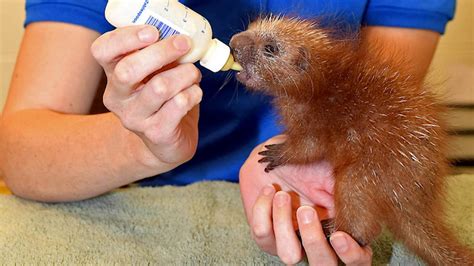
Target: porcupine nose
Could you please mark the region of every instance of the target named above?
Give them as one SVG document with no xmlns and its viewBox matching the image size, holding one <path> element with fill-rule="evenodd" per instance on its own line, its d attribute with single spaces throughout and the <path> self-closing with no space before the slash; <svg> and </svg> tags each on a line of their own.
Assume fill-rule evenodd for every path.
<svg viewBox="0 0 474 266">
<path fill-rule="evenodd" d="M 230 45 L 233 55 L 237 62 L 244 63 L 248 61 L 252 56 L 254 52 L 255 41 L 253 39 L 249 34 L 248 32 L 242 32 L 235 35 L 231 38 Z"/>
</svg>

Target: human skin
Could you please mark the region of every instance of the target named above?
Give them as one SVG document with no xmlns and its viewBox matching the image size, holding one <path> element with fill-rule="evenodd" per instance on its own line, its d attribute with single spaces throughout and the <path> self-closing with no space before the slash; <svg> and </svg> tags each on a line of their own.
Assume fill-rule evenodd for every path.
<svg viewBox="0 0 474 266">
<path fill-rule="evenodd" d="M 264 150 L 264 145 L 284 142 L 284 136 L 276 136 L 254 149 L 240 171 L 240 184 L 243 203 L 254 240 L 261 249 L 273 255 L 278 255 L 285 264 L 295 264 L 303 258 L 303 249 L 311 265 L 337 265 L 337 256 L 347 265 L 370 265 L 372 256 L 370 247 L 360 247 L 350 236 L 343 232 L 337 232 L 332 235 L 328 244 L 323 232 L 319 220 L 334 216 L 334 202 L 332 196 L 334 180 L 331 166 L 325 161 L 303 166 L 294 166 L 288 165 L 279 167 L 268 173 L 264 172 L 265 164 L 257 163 L 261 156 L 257 153 Z M 439 33 L 423 30 L 377 27 L 368 27 L 363 29 L 361 35 L 363 47 L 368 47 L 376 41 L 384 49 L 382 54 L 389 57 L 395 54 L 406 57 L 413 67 L 413 74 L 421 78 L 425 76 L 436 48 L 439 37 Z M 298 224 L 301 235 L 302 245 L 295 232 L 295 228 Z M 308 217 L 313 217 L 310 223 Z M 318 207 L 316 212 L 314 207 Z"/>
<path fill-rule="evenodd" d="M 173 37 L 158 42 L 158 30 L 151 26 L 137 26 L 118 29 L 100 36 L 97 32 L 74 25 L 52 22 L 32 23 L 26 28 L 0 125 L 0 168 L 6 184 L 13 193 L 20 197 L 47 202 L 74 201 L 93 197 L 146 177 L 169 171 L 192 158 L 196 150 L 198 134 L 197 129 L 198 107 L 202 94 L 199 84 L 201 76 L 199 70 L 191 64 L 167 66 L 189 50 L 187 37 Z M 104 68 L 108 81 L 104 96 L 104 103 L 112 112 L 95 115 L 88 115 L 103 72 Z"/>
</svg>

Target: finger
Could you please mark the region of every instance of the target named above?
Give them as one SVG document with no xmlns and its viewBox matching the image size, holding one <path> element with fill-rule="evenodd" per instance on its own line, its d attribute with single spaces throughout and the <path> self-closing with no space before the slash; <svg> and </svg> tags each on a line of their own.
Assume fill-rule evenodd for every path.
<svg viewBox="0 0 474 266">
<path fill-rule="evenodd" d="M 145 47 L 157 41 L 159 36 L 159 33 L 156 27 L 145 25 L 139 26 L 131 26 L 117 29 L 113 31 L 104 34 L 97 39 L 91 46 L 91 52 L 95 59 L 103 66 L 106 71 L 113 69 L 117 59 L 124 55 Z"/>
<path fill-rule="evenodd" d="M 176 137 L 175 131 L 183 118 L 192 108 L 199 104 L 202 99 L 203 92 L 198 85 L 192 85 L 192 86 L 182 91 L 165 103 L 159 111 L 147 119 L 148 126 L 145 127 L 149 129 L 145 133 L 146 137 L 155 144 L 164 143 L 169 143 L 170 139 Z"/>
<path fill-rule="evenodd" d="M 278 255 L 283 262 L 287 264 L 295 264 L 302 259 L 302 250 L 301 245 L 297 236 L 293 225 L 291 199 L 289 194 L 280 190 L 275 195 L 273 203 L 273 223 Z"/>
<path fill-rule="evenodd" d="M 361 247 L 354 239 L 347 234 L 343 232 L 336 232 L 332 234 L 330 240 L 331 244 L 340 259 L 347 265 L 354 266 L 371 265 L 372 259 L 372 250 L 369 246 L 365 247 Z"/>
<path fill-rule="evenodd" d="M 182 91 L 190 87 L 194 84 L 198 84 L 201 79 L 201 74 L 198 68 L 192 64 L 182 64 L 161 73 L 157 75 L 147 82 L 135 95 L 130 101 L 130 108 L 133 115 L 135 117 L 143 119 L 149 117 L 157 111 L 164 103 L 172 98 Z"/>
<path fill-rule="evenodd" d="M 303 246 L 307 256 L 310 265 L 337 265 L 337 258 L 332 249 L 328 243 L 317 214 L 314 208 L 307 206 L 303 206 L 297 209 L 297 219 L 301 237 Z"/>
<path fill-rule="evenodd" d="M 129 87 L 140 82 L 146 78 L 146 77 L 167 65 L 175 61 L 186 53 L 190 47 L 189 37 L 182 35 L 176 35 L 158 42 L 132 54 L 128 55 L 119 61 L 116 66 L 114 72 L 114 79 L 120 84 L 125 85 L 125 87 Z M 122 92 L 127 94 L 130 92 L 126 90 Z"/>
<path fill-rule="evenodd" d="M 253 207 L 252 212 L 252 220 L 251 224 L 252 230 L 252 234 L 258 246 L 264 251 L 270 254 L 275 255 L 277 254 L 276 247 L 275 236 L 273 231 L 272 214 L 272 204 L 275 191 L 274 187 L 271 185 L 266 185 L 262 190 Z"/>
</svg>

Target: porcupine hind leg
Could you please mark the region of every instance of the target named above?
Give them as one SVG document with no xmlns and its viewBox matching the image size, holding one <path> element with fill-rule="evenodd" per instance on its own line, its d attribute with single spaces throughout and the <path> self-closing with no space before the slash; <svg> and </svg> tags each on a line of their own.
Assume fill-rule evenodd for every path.
<svg viewBox="0 0 474 266">
<path fill-rule="evenodd" d="M 350 235 L 362 246 L 368 245 L 378 236 L 381 231 L 381 218 L 384 214 L 383 210 L 380 206 L 384 206 L 384 202 L 376 198 L 376 193 L 370 193 L 375 189 L 368 189 L 369 184 L 365 181 L 365 174 L 358 169 L 355 171 L 348 171 L 344 174 L 338 174 L 343 176 L 339 176 L 336 172 L 336 180 L 334 193 L 336 214 L 333 220 L 333 228 L 330 229 L 331 232 L 340 231 L 346 232 Z"/>
</svg>

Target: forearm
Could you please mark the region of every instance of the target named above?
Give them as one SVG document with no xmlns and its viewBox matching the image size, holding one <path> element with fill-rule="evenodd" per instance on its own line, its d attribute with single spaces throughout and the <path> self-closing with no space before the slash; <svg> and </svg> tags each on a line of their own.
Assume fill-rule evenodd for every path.
<svg viewBox="0 0 474 266">
<path fill-rule="evenodd" d="M 24 110 L 3 118 L 0 130 L 0 164 L 7 186 L 18 196 L 41 201 L 68 201 L 84 199 L 96 196 L 121 186 L 155 174 L 167 171 L 175 167 L 170 165 L 156 162 L 143 153 L 142 141 L 134 134 L 122 127 L 120 121 L 111 113 L 96 115 L 75 115 L 61 114 L 45 110 Z M 148 165 L 144 162 L 154 162 Z"/>
<path fill-rule="evenodd" d="M 387 58 L 400 57 L 398 59 L 407 63 L 410 68 L 410 70 L 416 78 L 422 79 L 426 76 L 437 46 L 440 37 L 439 33 L 433 31 L 417 29 L 400 28 L 390 27 L 373 26 L 363 28 L 361 33 L 362 41 L 362 46 L 369 50 L 369 53 Z M 377 52 L 372 51 L 373 46 L 381 50 Z"/>
</svg>

